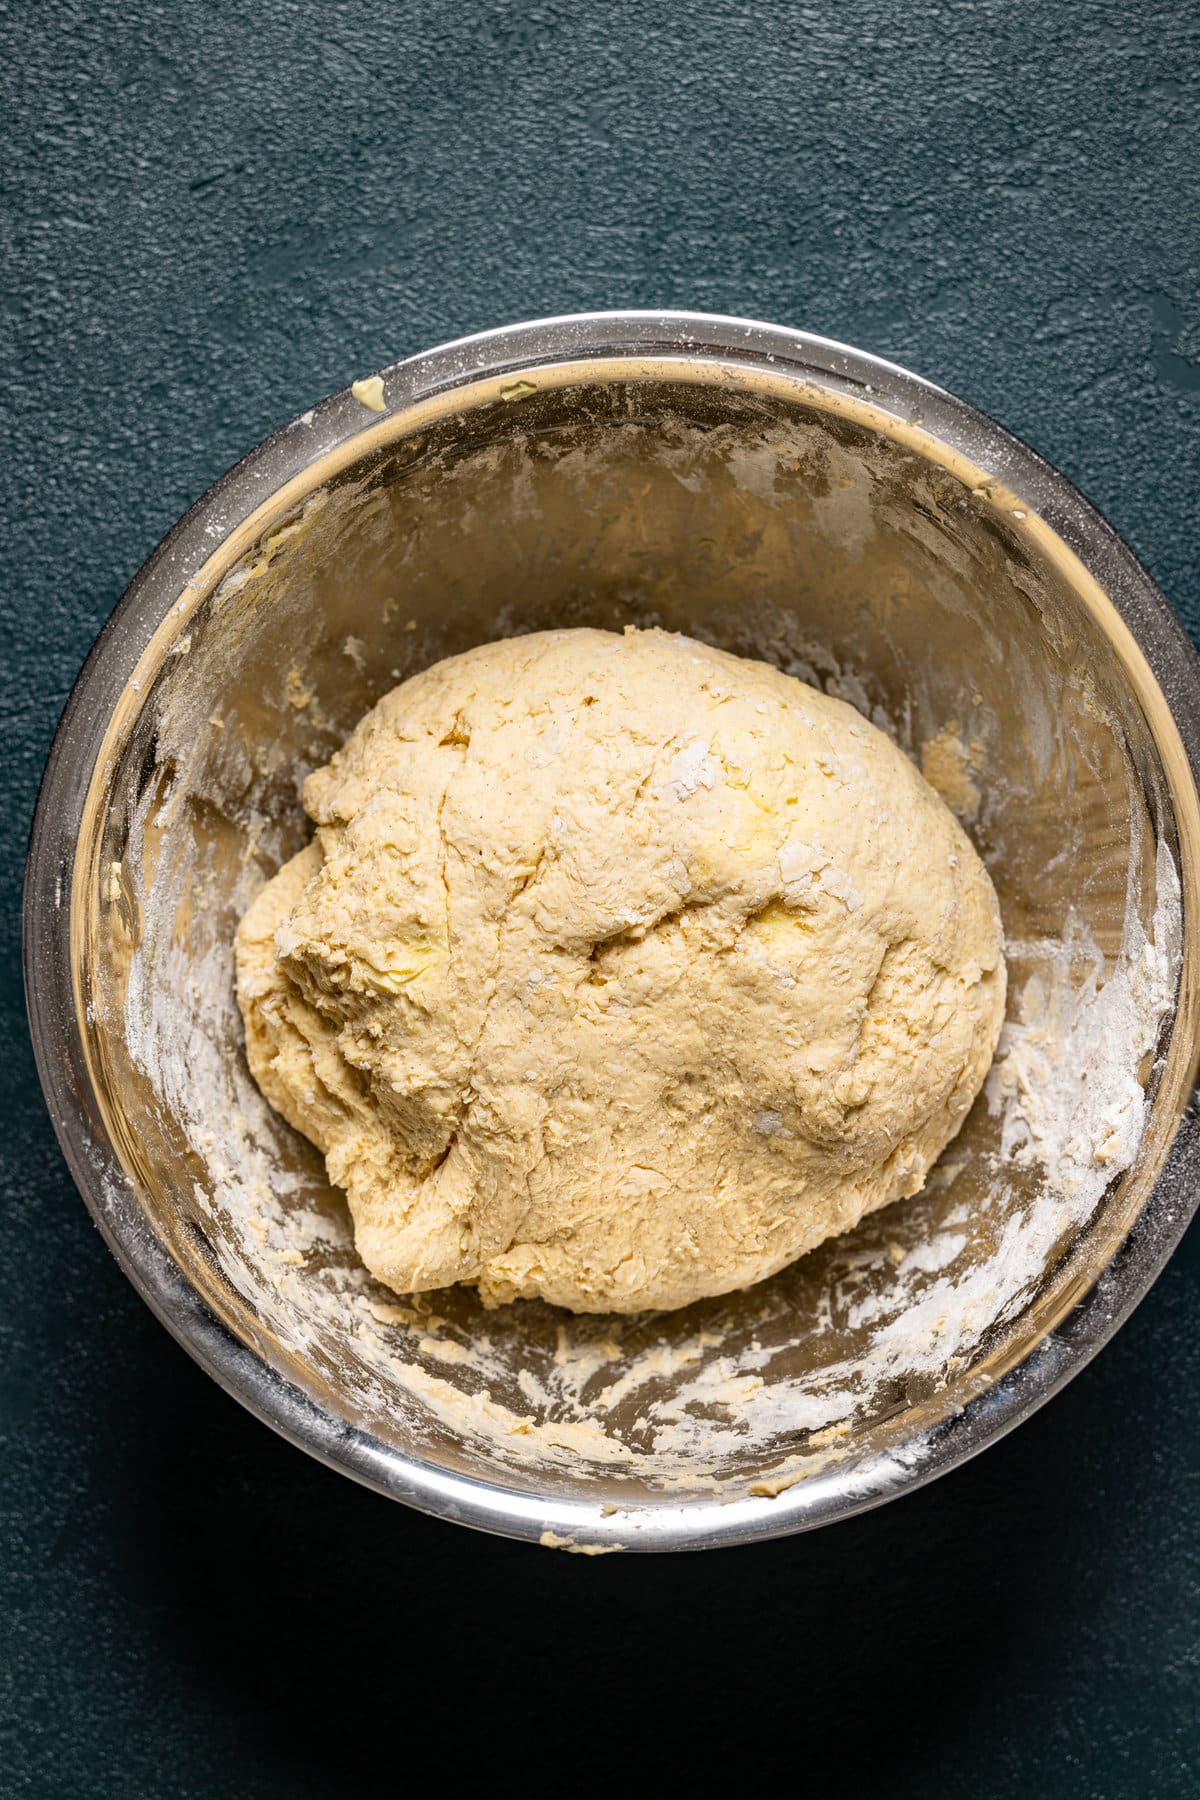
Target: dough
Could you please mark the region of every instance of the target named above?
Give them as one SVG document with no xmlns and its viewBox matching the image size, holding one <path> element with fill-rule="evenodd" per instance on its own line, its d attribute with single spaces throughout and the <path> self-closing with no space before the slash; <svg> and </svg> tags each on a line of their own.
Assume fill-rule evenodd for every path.
<svg viewBox="0 0 1200 1800">
<path fill-rule="evenodd" d="M 977 1095 L 996 1046 L 1006 994 L 1001 927 L 993 886 L 961 827 L 902 752 L 850 708 L 773 669 L 661 631 L 562 630 L 493 643 L 435 665 L 387 694 L 303 790 L 316 838 L 265 887 L 237 932 L 237 978 L 250 1066 L 266 1098 L 325 1153 L 331 1181 L 346 1189 L 361 1257 L 377 1278 L 403 1293 L 474 1281 L 489 1304 L 532 1295 L 585 1313 L 674 1307 L 760 1280 L 878 1207 L 915 1192 Z"/>
</svg>

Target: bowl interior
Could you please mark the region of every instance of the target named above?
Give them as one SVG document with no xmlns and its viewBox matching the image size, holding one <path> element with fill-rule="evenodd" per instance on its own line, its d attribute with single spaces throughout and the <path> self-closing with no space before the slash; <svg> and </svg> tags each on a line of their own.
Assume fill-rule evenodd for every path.
<svg viewBox="0 0 1200 1800">
<path fill-rule="evenodd" d="M 794 379 L 701 366 L 629 370 L 615 363 L 463 388 L 363 431 L 362 441 L 264 502 L 242 538 L 220 546 L 144 653 L 93 777 L 75 885 L 80 1003 L 103 1120 L 138 1191 L 146 1220 L 220 1319 L 328 1411 L 396 1455 L 530 1496 L 625 1508 L 681 1505 L 713 1494 L 770 1497 L 818 1471 L 902 1451 L 1021 1356 L 1106 1262 L 1143 1201 L 1182 1102 L 1161 1080 L 1179 958 L 1178 844 L 1157 733 L 1103 608 L 1077 564 L 1003 486 L 861 396 L 854 404 Z M 654 624 L 770 660 L 860 707 L 926 766 L 964 817 L 997 885 L 1009 944 L 1011 1008 L 998 1071 L 920 1197 L 891 1207 L 761 1286 L 673 1314 L 582 1320 L 530 1302 L 487 1314 L 467 1290 L 403 1300 L 370 1281 L 356 1260 L 348 1218 L 317 1157 L 263 1102 L 246 1072 L 232 982 L 233 927 L 261 883 L 308 838 L 299 787 L 383 691 L 429 662 L 482 641 L 548 626 Z"/>
</svg>

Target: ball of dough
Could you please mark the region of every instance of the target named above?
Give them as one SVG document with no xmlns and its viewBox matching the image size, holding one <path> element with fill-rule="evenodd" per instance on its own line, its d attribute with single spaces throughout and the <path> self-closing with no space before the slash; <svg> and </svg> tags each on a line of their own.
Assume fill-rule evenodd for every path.
<svg viewBox="0 0 1200 1800">
<path fill-rule="evenodd" d="M 475 1282 L 489 1304 L 531 1295 L 582 1312 L 670 1308 L 761 1280 L 871 1211 L 916 1190 L 976 1098 L 996 1045 L 1006 994 L 1000 919 L 991 880 L 956 820 L 897 747 L 854 711 L 770 667 L 659 631 L 560 630 L 486 645 L 433 666 L 386 695 L 303 792 L 317 835 L 264 889 L 237 933 L 238 990 L 251 1069 L 268 1100 L 325 1153 L 330 1179 L 347 1192 L 360 1256 L 377 1277 L 401 1293 Z"/>
</svg>

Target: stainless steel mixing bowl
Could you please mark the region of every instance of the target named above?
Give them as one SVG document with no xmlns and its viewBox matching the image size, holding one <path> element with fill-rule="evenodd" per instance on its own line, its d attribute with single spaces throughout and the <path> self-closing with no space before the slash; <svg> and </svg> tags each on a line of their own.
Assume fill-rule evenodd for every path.
<svg viewBox="0 0 1200 1800">
<path fill-rule="evenodd" d="M 926 382 L 860 352 L 789 330 L 703 315 L 628 313 L 549 320 L 489 333 L 418 356 L 308 411 L 233 469 L 189 512 L 139 573 L 94 648 L 57 733 L 34 826 L 26 886 L 26 969 L 34 1043 L 52 1118 L 78 1185 L 121 1266 L 170 1331 L 231 1393 L 297 1444 L 381 1491 L 452 1520 L 582 1550 L 694 1547 L 742 1542 L 811 1526 L 880 1502 L 957 1464 L 1023 1419 L 1082 1366 L 1144 1294 L 1196 1205 L 1195 1081 L 1200 857 L 1198 663 L 1173 615 L 1131 554 L 1065 480 L 995 424 Z M 950 745 L 1006 920 L 1016 1036 L 1042 1019 L 1044 1053 L 1013 1116 L 1002 1091 L 980 1102 L 927 1189 L 758 1288 L 676 1313 L 607 1324 L 526 1304 L 486 1314 L 467 1290 L 408 1304 L 372 1285 L 356 1263 L 344 1211 L 312 1151 L 263 1105 L 247 1076 L 231 985 L 231 931 L 252 892 L 307 837 L 299 784 L 383 690 L 440 655 L 530 627 L 651 621 L 778 661 L 876 716 L 913 752 Z M 1145 1128 L 1130 1167 L 1100 1147 L 1057 1189 L 1020 1113 L 1075 1075 L 1085 1013 L 1094 1057 L 1124 1060 Z M 1154 1042 L 1135 1046 L 1099 1004 L 1152 960 L 1174 990 Z"/>
</svg>

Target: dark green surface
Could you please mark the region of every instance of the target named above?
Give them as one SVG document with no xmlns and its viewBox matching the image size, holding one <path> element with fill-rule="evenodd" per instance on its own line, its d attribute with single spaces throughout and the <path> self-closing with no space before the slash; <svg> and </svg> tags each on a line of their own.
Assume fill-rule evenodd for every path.
<svg viewBox="0 0 1200 1800">
<path fill-rule="evenodd" d="M 412 1515 L 319 1468 L 241 1413 L 170 1342 L 116 1271 L 71 1187 L 43 1111 L 24 1030 L 17 953 L 20 870 L 36 783 L 60 707 L 91 639 L 136 567 L 181 510 L 235 457 L 312 399 L 381 363 L 461 332 L 556 310 L 680 304 L 803 325 L 895 357 L 989 410 L 1069 473 L 1136 547 L 1196 634 L 1200 629 L 1196 527 L 1200 469 L 1200 11 L 1174 0 L 1133 7 L 1074 3 L 566 4 L 32 4 L 1 4 L 5 302 L 0 344 L 4 579 L 0 632 L 3 1136 L 0 1160 L 1 1793 L 58 1796 L 302 1796 L 405 1789 L 432 1752 L 446 1792 L 490 1779 L 493 1731 L 517 1744 L 531 1787 L 571 1792 L 581 1768 L 633 1792 L 675 1791 L 675 1775 L 738 1794 L 777 1785 L 848 1795 L 1189 1796 L 1200 1790 L 1200 1429 L 1200 1241 L 1194 1232 L 1136 1316 L 1090 1370 L 1015 1436 L 929 1491 L 815 1537 L 679 1560 L 571 1559 L 472 1535 Z"/>
</svg>

